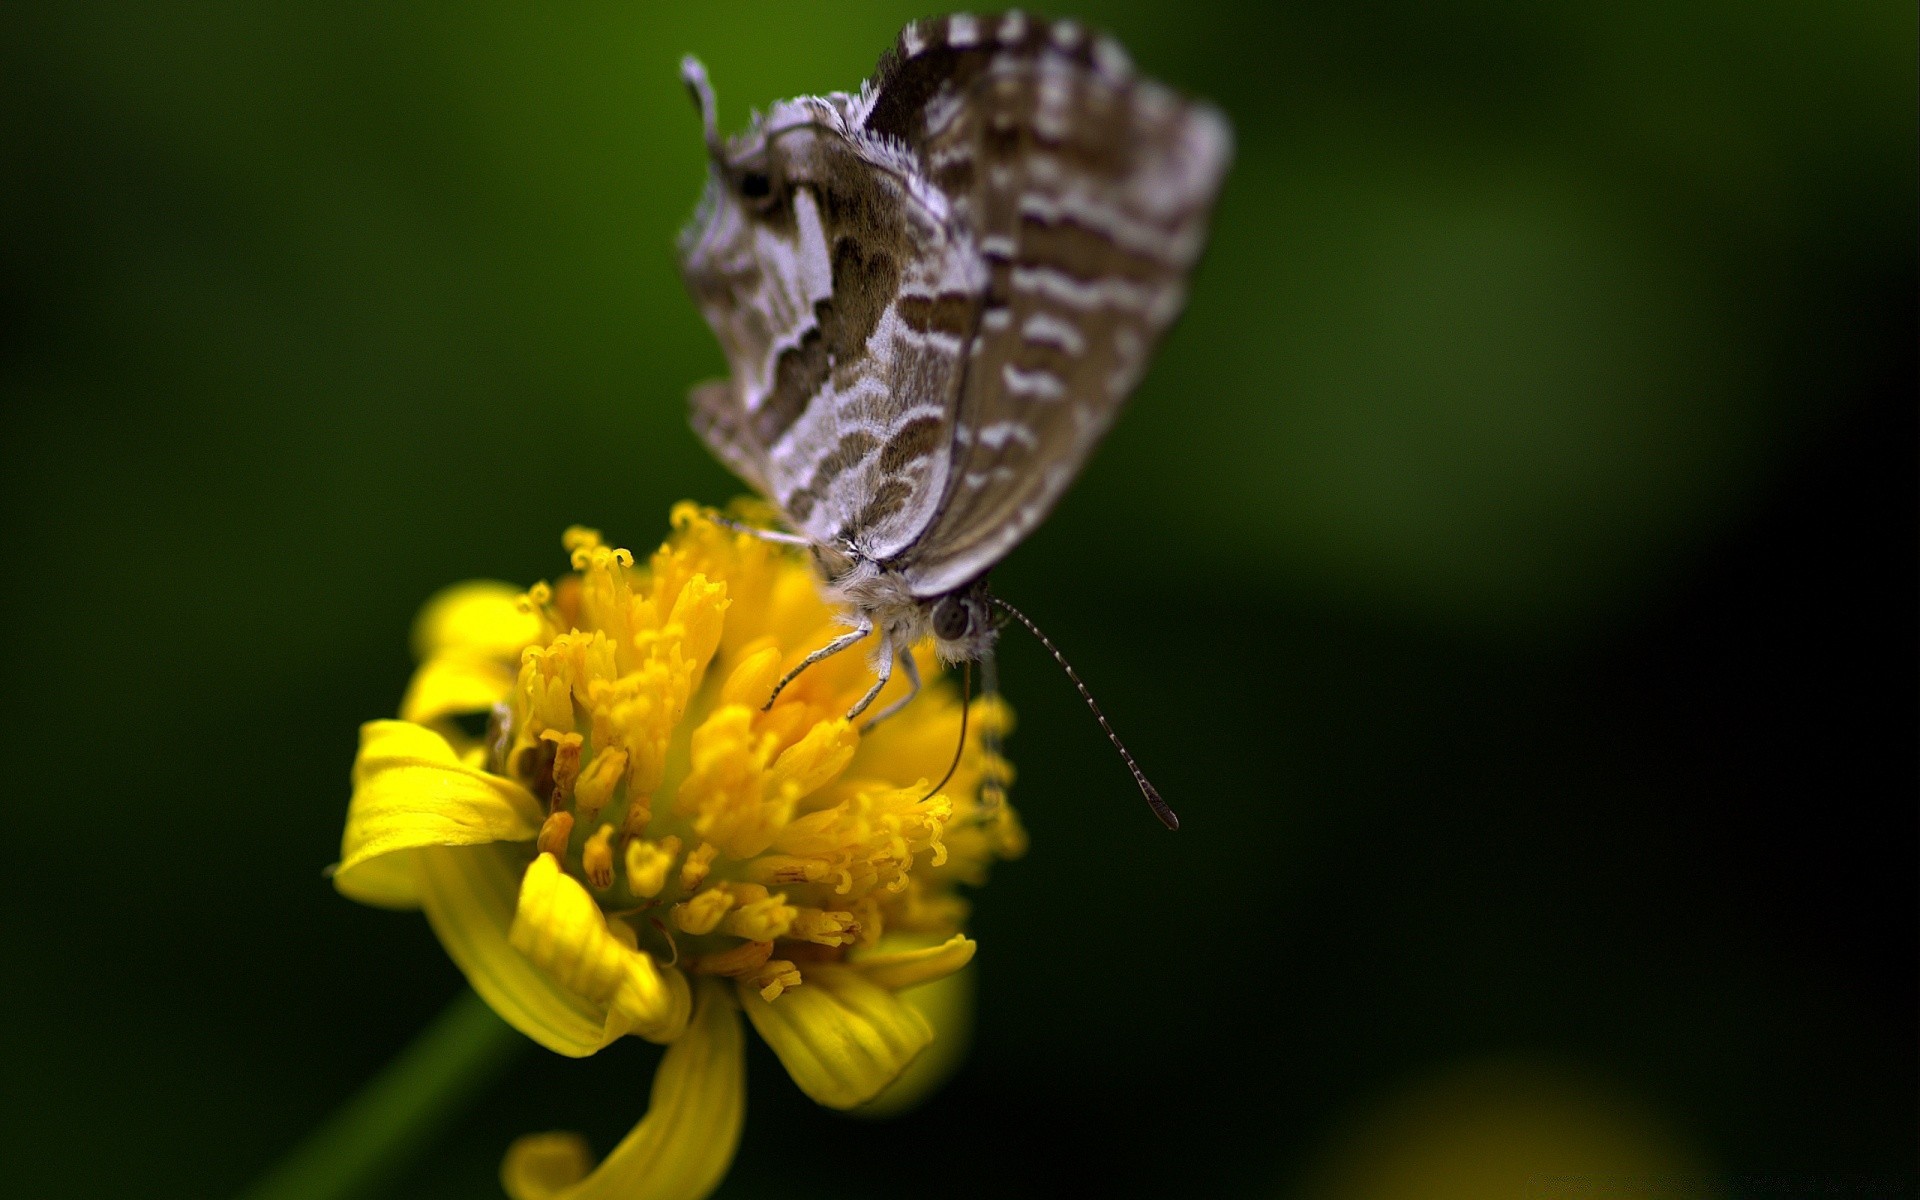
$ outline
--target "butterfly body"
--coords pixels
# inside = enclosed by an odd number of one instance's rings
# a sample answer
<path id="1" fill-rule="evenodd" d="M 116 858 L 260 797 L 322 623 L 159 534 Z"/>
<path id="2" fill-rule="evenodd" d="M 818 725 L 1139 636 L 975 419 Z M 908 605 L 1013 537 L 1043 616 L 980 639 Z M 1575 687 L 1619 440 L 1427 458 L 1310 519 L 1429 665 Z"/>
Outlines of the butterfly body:
<path id="1" fill-rule="evenodd" d="M 711 171 L 699 209 L 679 244 L 684 279 L 728 357 L 729 377 L 694 389 L 691 405 L 694 427 L 724 462 L 774 504 L 819 565 L 828 590 L 861 629 L 881 631 L 878 666 L 928 636 L 949 662 L 981 657 L 993 641 L 985 574 L 1054 507 L 1136 384 L 1158 339 L 1178 313 L 1231 148 L 1226 122 L 1213 110 L 1136 75 L 1118 45 L 1071 22 L 957 15 L 910 24 L 861 90 L 778 102 L 742 135 L 721 142 L 704 73 L 691 59 L 685 69 L 706 121 Z"/>

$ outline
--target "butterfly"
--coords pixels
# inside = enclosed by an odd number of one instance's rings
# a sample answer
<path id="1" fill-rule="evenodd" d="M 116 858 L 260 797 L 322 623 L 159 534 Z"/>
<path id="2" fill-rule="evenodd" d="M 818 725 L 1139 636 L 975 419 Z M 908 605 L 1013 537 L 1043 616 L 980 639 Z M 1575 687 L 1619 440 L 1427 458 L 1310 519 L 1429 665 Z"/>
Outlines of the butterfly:
<path id="1" fill-rule="evenodd" d="M 918 690 L 910 647 L 931 636 L 943 661 L 968 663 L 991 652 L 1000 611 L 1039 628 L 986 588 L 987 573 L 1047 515 L 1076 476 L 1143 374 L 1155 344 L 1178 314 L 1232 150 L 1230 127 L 1218 111 L 1137 74 L 1118 43 L 1077 23 L 1010 12 L 994 16 L 953 15 L 909 23 L 859 90 L 777 102 L 741 135 L 722 140 L 704 67 L 688 56 L 681 69 L 703 121 L 710 170 L 699 206 L 678 244 L 683 279 L 725 352 L 730 376 L 693 389 L 691 423 L 720 460 L 777 507 L 792 533 L 765 535 L 807 547 L 852 628 L 810 655 L 774 691 L 811 664 L 880 632 L 873 686 L 848 715 L 858 718 L 889 680 L 896 659 Z M 1144 792 L 1159 799 L 1121 747 Z"/>

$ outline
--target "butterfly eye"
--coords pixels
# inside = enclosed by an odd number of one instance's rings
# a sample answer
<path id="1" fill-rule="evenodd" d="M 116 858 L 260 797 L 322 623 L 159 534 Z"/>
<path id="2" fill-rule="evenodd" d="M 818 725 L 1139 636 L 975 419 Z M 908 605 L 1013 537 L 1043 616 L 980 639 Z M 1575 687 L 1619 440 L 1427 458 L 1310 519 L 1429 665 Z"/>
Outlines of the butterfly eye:
<path id="1" fill-rule="evenodd" d="M 957 595 L 949 595 L 940 599 L 936 604 L 931 615 L 933 630 L 937 638 L 948 641 L 958 640 L 967 634 L 971 625 L 971 615 L 962 600 Z"/>
<path id="2" fill-rule="evenodd" d="M 757 210 L 764 211 L 772 207 L 776 199 L 773 177 L 765 170 L 751 170 L 740 175 L 738 183 L 738 191 L 744 201 Z"/>

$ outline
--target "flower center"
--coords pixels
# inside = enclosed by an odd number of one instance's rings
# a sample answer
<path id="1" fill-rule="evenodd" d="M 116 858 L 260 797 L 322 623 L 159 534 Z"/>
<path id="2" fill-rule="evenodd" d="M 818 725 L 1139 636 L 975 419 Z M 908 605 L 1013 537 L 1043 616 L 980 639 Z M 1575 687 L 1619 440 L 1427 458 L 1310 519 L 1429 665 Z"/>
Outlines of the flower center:
<path id="1" fill-rule="evenodd" d="M 550 854 L 597 899 L 615 937 L 690 971 L 741 977 L 771 997 L 800 981 L 799 964 L 841 957 L 849 946 L 869 944 L 885 929 L 953 924 L 954 913 L 929 899 L 923 876 L 946 865 L 955 804 L 945 795 L 927 795 L 927 779 L 850 769 L 862 740 L 842 715 L 864 687 L 865 663 L 852 653 L 809 670 L 767 711 L 760 710 L 779 675 L 831 626 L 804 565 L 757 541 L 699 521 L 639 572 L 629 551 L 607 548 L 588 530 L 568 531 L 575 574 L 527 593 L 544 634 L 522 653 L 517 683 L 491 737 L 490 770 L 517 779 L 549 807 L 533 851 Z M 874 736 L 923 743 L 937 761 L 942 733 L 949 756 L 959 717 L 951 702 L 923 696 Z M 1010 824 L 997 852 L 1008 853 L 1018 829 Z M 746 618 L 729 627 L 727 613 L 737 604 Z"/>

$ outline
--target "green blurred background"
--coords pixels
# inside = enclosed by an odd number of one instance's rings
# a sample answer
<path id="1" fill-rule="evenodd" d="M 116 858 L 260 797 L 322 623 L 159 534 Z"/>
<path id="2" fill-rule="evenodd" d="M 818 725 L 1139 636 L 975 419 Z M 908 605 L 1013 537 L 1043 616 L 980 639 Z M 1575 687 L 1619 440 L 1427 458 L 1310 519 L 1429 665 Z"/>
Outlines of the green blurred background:
<path id="1" fill-rule="evenodd" d="M 1144 69 L 1226 108 L 1240 148 L 1186 319 L 1078 488 L 996 577 L 1067 649 L 1187 825 L 1160 831 L 1066 683 L 1031 645 L 1010 637 L 1002 662 L 1033 849 L 979 898 L 979 1030 L 967 1067 L 928 1108 L 884 1126 L 815 1110 L 755 1047 L 747 1135 L 724 1196 L 1179 1194 L 1293 1197 L 1559 1196 L 1560 1175 L 1745 1196 L 1768 1184 L 1911 1195 L 1915 1128 L 1915 11 L 1910 4 L 1094 3 L 1075 14 L 1117 32 Z M 7 669 L 0 684 L 20 731 L 8 786 L 0 1142 L 16 1196 L 222 1195 L 252 1178 L 389 1057 L 460 985 L 421 919 L 355 907 L 328 888 L 357 725 L 398 702 L 415 606 L 450 580 L 552 576 L 569 522 L 645 548 L 677 498 L 723 501 L 738 489 L 685 428 L 683 394 L 722 360 L 676 280 L 671 244 L 705 169 L 675 61 L 696 50 L 713 71 L 726 128 L 776 97 L 855 86 L 915 4 L 436 4 L 9 5 L 0 16 Z M 641 1114 L 655 1051 L 635 1041 L 583 1064 L 529 1052 L 395 1194 L 484 1197 L 510 1137 L 535 1128 L 585 1128 L 603 1150 Z"/>

